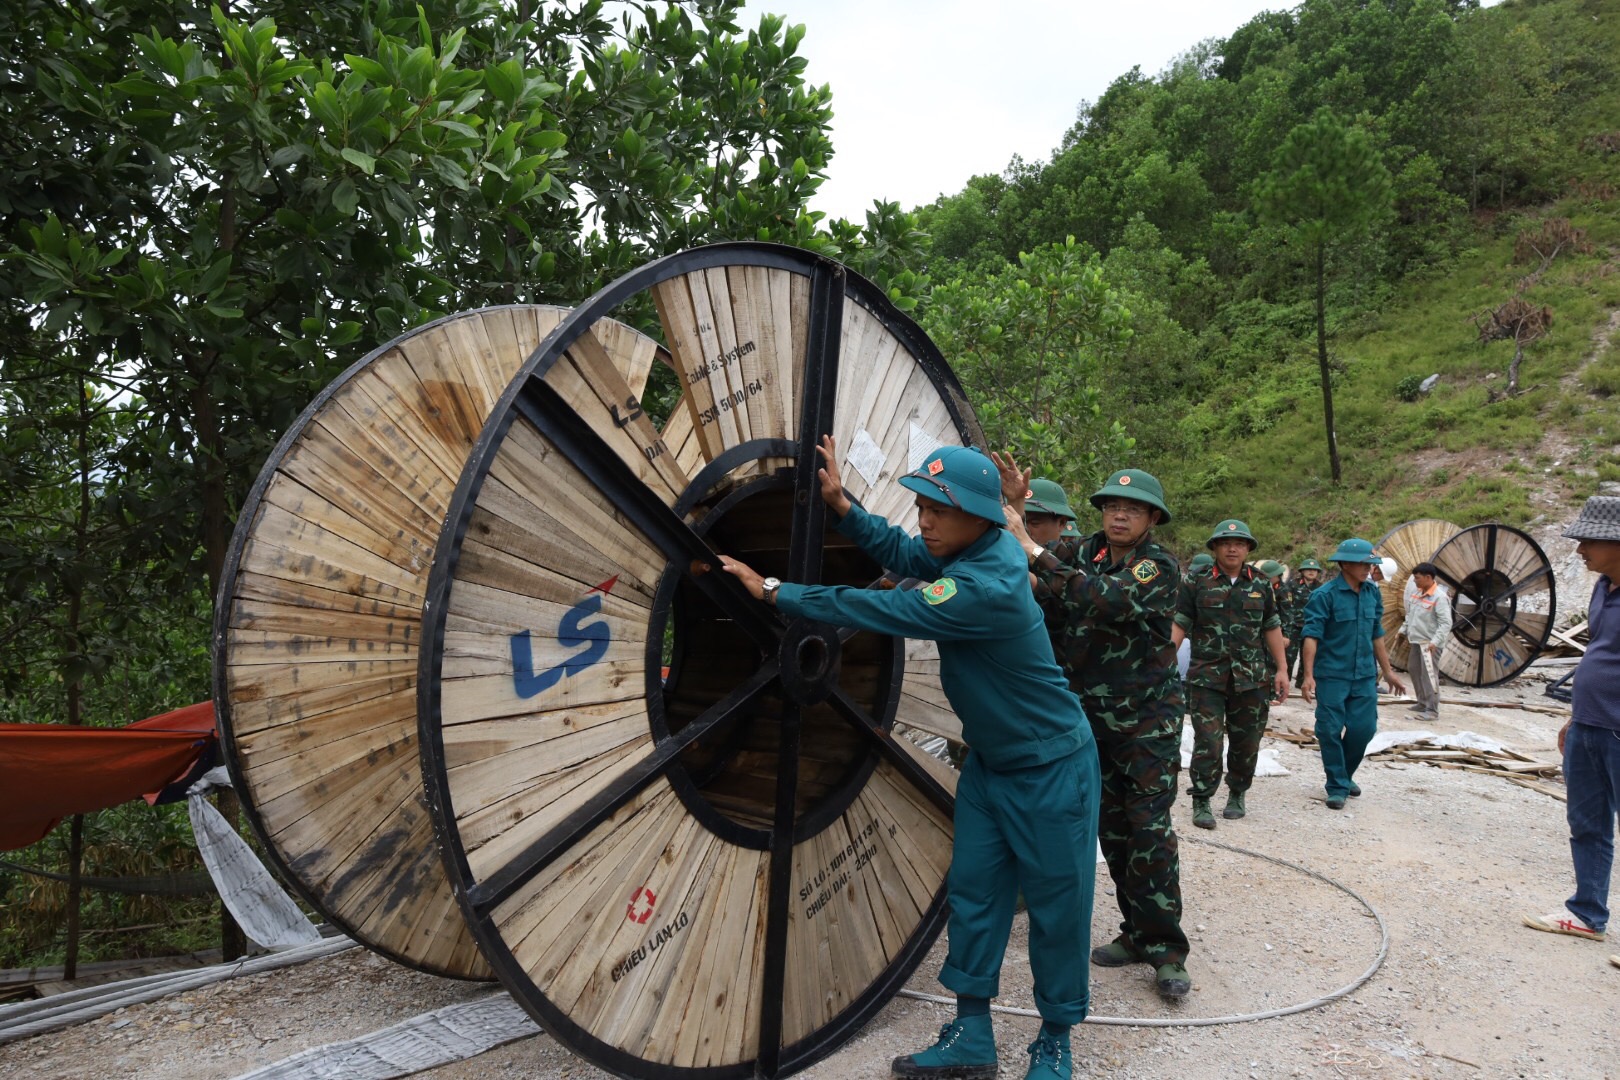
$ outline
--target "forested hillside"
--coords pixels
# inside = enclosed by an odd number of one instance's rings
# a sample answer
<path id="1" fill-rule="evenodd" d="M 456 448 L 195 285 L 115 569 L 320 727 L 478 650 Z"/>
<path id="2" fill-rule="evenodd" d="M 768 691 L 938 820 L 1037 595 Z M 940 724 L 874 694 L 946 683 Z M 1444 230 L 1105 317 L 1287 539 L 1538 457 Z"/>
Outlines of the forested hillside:
<path id="1" fill-rule="evenodd" d="M 1415 516 L 1520 522 L 1532 516 L 1532 490 L 1575 499 L 1620 476 L 1620 355 L 1603 345 L 1620 299 L 1620 84 L 1620 4 L 1604 0 L 1509 2 L 1489 8 L 1430 0 L 1360 3 L 1312 0 L 1290 11 L 1263 14 L 1224 39 L 1195 44 L 1164 73 L 1123 72 L 1096 102 L 1086 102 L 1048 160 L 1019 161 L 920 211 L 932 288 L 922 320 L 967 378 L 996 436 L 1034 450 L 1042 470 L 1082 489 L 1113 463 L 1128 461 L 1161 474 L 1180 517 L 1173 538 L 1190 551 L 1216 519 L 1242 514 L 1278 557 L 1316 550 L 1346 533 L 1373 534 Z M 1321 388 L 1329 376 L 1342 475 L 1334 482 Z"/>

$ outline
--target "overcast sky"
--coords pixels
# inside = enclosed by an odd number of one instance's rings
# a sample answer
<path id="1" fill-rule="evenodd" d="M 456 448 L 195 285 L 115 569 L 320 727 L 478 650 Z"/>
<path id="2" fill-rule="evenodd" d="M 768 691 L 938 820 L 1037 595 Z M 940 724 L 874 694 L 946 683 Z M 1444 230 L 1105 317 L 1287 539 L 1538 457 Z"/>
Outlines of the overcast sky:
<path id="1" fill-rule="evenodd" d="M 776 12 L 808 28 L 799 53 L 808 60 L 807 82 L 831 85 L 835 158 L 811 208 L 860 221 L 874 198 L 892 199 L 908 209 L 961 189 L 972 175 L 1002 172 L 1015 152 L 1028 160 L 1047 159 L 1073 121 L 1081 100 L 1096 100 L 1113 80 L 1137 64 L 1150 77 L 1206 37 L 1225 37 L 1261 11 L 1290 9 L 1295 3 L 1248 0 L 775 0 L 747 0 L 743 27 L 756 26 L 759 13 Z"/>

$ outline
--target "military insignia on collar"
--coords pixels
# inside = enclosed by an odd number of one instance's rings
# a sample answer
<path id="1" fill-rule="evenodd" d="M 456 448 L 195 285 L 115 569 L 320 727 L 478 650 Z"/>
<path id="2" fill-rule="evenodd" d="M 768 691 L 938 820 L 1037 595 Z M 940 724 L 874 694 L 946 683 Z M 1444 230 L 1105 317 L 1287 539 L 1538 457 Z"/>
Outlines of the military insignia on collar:
<path id="1" fill-rule="evenodd" d="M 1142 560 L 1132 570 L 1132 576 L 1138 581 L 1145 584 L 1155 579 L 1159 574 L 1159 568 L 1152 560 Z"/>
<path id="2" fill-rule="evenodd" d="M 937 458 L 927 464 L 928 471 L 930 475 L 936 475 L 944 470 L 943 461 Z"/>
<path id="3" fill-rule="evenodd" d="M 957 587 L 953 579 L 943 578 L 925 587 L 922 591 L 926 602 L 932 606 L 936 606 L 947 601 L 957 593 Z"/>

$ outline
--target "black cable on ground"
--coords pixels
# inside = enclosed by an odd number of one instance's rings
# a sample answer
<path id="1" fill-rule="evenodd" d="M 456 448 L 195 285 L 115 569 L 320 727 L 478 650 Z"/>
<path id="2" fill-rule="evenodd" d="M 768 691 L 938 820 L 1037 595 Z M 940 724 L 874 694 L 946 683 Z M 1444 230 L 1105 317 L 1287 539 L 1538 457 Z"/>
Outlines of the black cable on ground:
<path id="1" fill-rule="evenodd" d="M 1377 922 L 1380 933 L 1380 945 L 1376 956 L 1366 970 L 1352 982 L 1327 994 L 1302 1003 L 1259 1012 L 1212 1017 L 1182 1018 L 1144 1018 L 1089 1016 L 1083 1023 L 1112 1026 L 1141 1027 L 1206 1027 L 1255 1021 L 1302 1013 L 1344 998 L 1361 987 L 1378 971 L 1388 954 L 1390 941 L 1387 925 L 1379 912 L 1354 889 L 1330 877 L 1288 860 L 1213 840 L 1178 833 L 1179 839 L 1267 861 L 1320 881 L 1352 897 Z M 955 1005 L 955 998 L 903 989 L 898 996 L 939 1004 Z M 991 1010 L 1004 1014 L 1040 1018 L 1037 1010 L 993 1005 Z"/>

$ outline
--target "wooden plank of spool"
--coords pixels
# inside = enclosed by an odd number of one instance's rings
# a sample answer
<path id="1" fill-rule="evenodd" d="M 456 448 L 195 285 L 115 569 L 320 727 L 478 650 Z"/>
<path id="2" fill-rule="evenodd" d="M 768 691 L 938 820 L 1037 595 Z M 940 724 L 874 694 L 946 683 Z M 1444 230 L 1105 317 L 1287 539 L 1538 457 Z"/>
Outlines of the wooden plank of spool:
<path id="1" fill-rule="evenodd" d="M 975 428 L 941 359 L 879 292 L 808 253 L 760 245 L 726 245 L 668 258 L 610 287 L 562 323 L 512 384 L 504 433 L 473 451 L 435 553 L 437 592 L 427 603 L 422 664 L 424 774 L 464 916 L 514 997 L 568 1045 L 622 1076 L 787 1075 L 848 1037 L 905 979 L 942 925 L 954 773 L 889 730 L 908 709 L 960 736 L 939 687 L 937 649 L 862 636 L 831 644 L 781 639 L 800 632 L 740 592 L 729 576 L 692 570 L 725 550 L 771 573 L 802 565 L 824 582 L 867 586 L 883 571 L 833 531 L 802 528 L 795 494 L 814 482 L 814 431 L 866 430 L 888 459 L 865 495 L 905 510 L 912 497 L 892 483 L 919 438 L 961 445 Z M 670 469 L 645 469 L 619 437 L 627 429 L 644 458 L 652 427 L 615 422 L 616 388 L 594 378 L 588 327 L 618 304 L 649 294 L 683 395 L 660 433 Z M 821 885 L 800 897 L 807 880 L 833 863 L 845 882 L 817 906 Z"/>
<path id="2" fill-rule="evenodd" d="M 513 307 L 469 313 L 426 326 L 378 349 L 341 376 L 303 415 L 274 452 L 243 511 L 230 554 L 217 629 L 216 701 L 235 783 L 253 822 L 285 876 L 317 910 L 367 945 L 404 963 L 438 974 L 487 979 L 490 973 L 455 907 L 420 799 L 416 703 L 420 610 L 433 553 L 455 484 L 487 416 L 512 376 L 564 314 L 561 309 Z M 657 343 L 609 321 L 591 337 L 589 384 L 628 394 L 643 385 Z M 626 587 L 620 605 L 637 593 Z"/>

